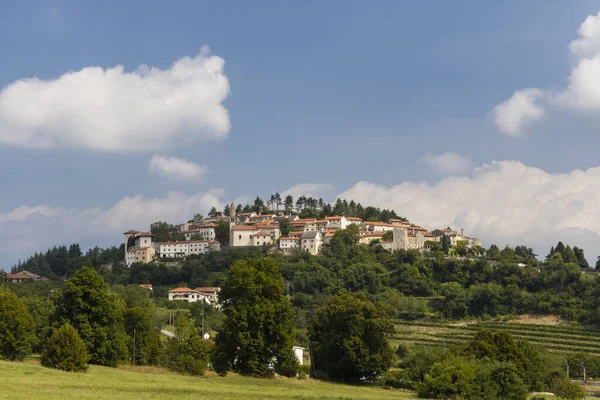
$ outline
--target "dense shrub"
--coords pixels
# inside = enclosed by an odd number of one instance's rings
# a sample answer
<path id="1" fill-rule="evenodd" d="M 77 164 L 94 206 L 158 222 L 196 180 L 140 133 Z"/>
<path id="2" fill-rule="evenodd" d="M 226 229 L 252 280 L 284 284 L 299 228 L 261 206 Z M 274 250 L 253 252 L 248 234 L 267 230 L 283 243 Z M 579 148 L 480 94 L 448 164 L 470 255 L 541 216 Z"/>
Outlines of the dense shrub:
<path id="1" fill-rule="evenodd" d="M 36 342 L 35 329 L 34 321 L 28 310 L 21 300 L 13 293 L 8 291 L 0 290 L 0 355 L 12 361 L 22 359 L 26 356 L 31 353 L 32 349 Z"/>
<path id="2" fill-rule="evenodd" d="M 79 372 L 87 370 L 90 357 L 87 351 L 84 341 L 82 340 L 73 326 L 67 323 L 54 330 L 52 335 L 45 344 L 41 357 L 41 362 L 43 366 L 71 372 Z"/>

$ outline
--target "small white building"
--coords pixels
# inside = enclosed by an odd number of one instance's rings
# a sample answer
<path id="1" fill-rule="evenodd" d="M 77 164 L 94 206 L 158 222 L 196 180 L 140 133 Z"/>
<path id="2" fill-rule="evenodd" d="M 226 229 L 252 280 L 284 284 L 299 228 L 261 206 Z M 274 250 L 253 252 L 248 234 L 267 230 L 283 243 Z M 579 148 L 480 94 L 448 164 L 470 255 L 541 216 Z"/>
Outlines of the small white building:
<path id="1" fill-rule="evenodd" d="M 160 243 L 160 258 L 183 258 L 192 255 L 205 254 L 211 251 L 218 251 L 220 247 L 219 243 L 213 240 L 188 240 L 190 241 L 164 242 Z"/>
<path id="2" fill-rule="evenodd" d="M 303 365 L 304 354 L 304 350 L 306 350 L 302 347 L 296 346 L 293 346 L 293 351 L 296 358 L 299 364 L 299 365 Z"/>
<path id="3" fill-rule="evenodd" d="M 173 289 L 168 292 L 168 301 L 184 301 L 192 303 L 193 302 L 203 301 L 210 305 L 210 301 L 207 295 L 192 289 L 185 287 L 180 287 Z"/>
<path id="4" fill-rule="evenodd" d="M 322 236 L 320 232 L 315 230 L 313 231 L 306 231 L 302 234 L 301 239 L 301 250 L 308 252 L 313 255 L 317 255 L 320 251 L 322 244 Z"/>
<path id="5" fill-rule="evenodd" d="M 285 254 L 289 254 L 291 253 L 296 249 L 300 248 L 300 241 L 301 241 L 299 237 L 281 237 L 279 240 L 279 247 L 281 251 Z"/>

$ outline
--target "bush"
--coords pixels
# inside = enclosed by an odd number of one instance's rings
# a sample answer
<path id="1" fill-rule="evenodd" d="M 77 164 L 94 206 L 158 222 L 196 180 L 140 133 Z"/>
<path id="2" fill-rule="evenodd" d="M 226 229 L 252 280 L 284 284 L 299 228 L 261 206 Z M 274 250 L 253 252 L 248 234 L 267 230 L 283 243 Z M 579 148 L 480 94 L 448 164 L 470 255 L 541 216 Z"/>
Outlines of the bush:
<path id="1" fill-rule="evenodd" d="M 412 390 L 414 386 L 414 382 L 410 379 L 409 379 L 407 375 L 404 371 L 400 370 L 389 370 L 385 375 L 384 386 L 393 388 L 398 389 L 408 389 Z"/>
<path id="2" fill-rule="evenodd" d="M 410 351 L 407 345 L 403 343 L 399 344 L 396 350 L 396 355 L 401 358 L 404 358 L 408 356 Z"/>
<path id="3" fill-rule="evenodd" d="M 22 359 L 26 356 L 31 353 L 32 347 L 36 343 L 37 339 L 35 335 L 35 326 L 34 321 L 28 310 L 21 300 L 13 292 L 4 291 L 0 291 L 0 355 L 12 361 Z"/>
<path id="4" fill-rule="evenodd" d="M 55 330 L 44 347 L 41 357 L 41 362 L 43 366 L 71 372 L 79 372 L 86 371 L 88 367 L 87 363 L 90 358 L 85 344 L 73 326 L 67 323 Z"/>
<path id="5" fill-rule="evenodd" d="M 299 379 L 307 379 L 310 375 L 310 365 L 299 365 L 297 368 L 297 375 Z"/>
<path id="6" fill-rule="evenodd" d="M 561 399 L 572 400 L 576 400 L 585 398 L 585 392 L 582 386 L 567 379 L 562 379 L 557 382 L 554 388 L 554 392 L 557 397 Z"/>

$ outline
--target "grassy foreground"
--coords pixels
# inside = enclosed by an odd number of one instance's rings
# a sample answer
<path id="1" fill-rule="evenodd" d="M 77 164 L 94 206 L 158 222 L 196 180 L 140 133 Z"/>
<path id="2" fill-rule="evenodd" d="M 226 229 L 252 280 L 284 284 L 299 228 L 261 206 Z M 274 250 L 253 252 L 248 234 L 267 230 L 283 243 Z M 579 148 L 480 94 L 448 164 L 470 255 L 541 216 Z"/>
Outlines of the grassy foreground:
<path id="1" fill-rule="evenodd" d="M 134 369 L 117 369 L 93 366 L 84 374 L 74 374 L 45 368 L 35 364 L 0 361 L 0 399 L 42 399 L 46 400 L 83 399 L 158 399 L 162 400 L 205 399 L 217 400 L 234 399 L 403 399 L 415 398 L 411 394 L 377 388 L 334 384 L 316 381 L 280 378 L 272 379 L 258 379 L 229 375 L 223 378 L 217 376 L 191 377 L 169 373 L 159 369 L 141 367 Z"/>

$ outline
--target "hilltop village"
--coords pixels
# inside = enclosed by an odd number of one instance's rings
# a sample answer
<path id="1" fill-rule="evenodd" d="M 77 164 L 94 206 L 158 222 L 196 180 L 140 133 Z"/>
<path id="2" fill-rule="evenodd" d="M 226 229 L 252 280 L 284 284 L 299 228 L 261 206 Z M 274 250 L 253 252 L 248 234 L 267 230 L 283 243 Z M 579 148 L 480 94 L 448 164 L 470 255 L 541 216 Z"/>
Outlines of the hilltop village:
<path id="1" fill-rule="evenodd" d="M 461 246 L 470 248 L 482 246 L 480 239 L 466 236 L 463 230 L 457 231 L 448 227 L 431 231 L 402 219 L 389 219 L 385 221 L 365 221 L 361 218 L 341 215 L 326 216 L 322 219 L 314 218 L 302 218 L 294 212 L 274 211 L 269 213 L 251 212 L 236 212 L 241 209 L 233 204 L 226 206 L 227 216 L 213 210 L 208 218 L 201 218 L 175 225 L 165 241 L 156 240 L 156 235 L 150 232 L 131 230 L 124 233 L 125 261 L 127 266 L 137 263 L 149 263 L 159 259 L 167 261 L 220 250 L 223 246 L 236 247 L 251 247 L 264 246 L 273 252 L 279 252 L 288 255 L 296 251 L 303 251 L 315 255 L 319 254 L 324 244 L 328 244 L 338 231 L 350 229 L 358 234 L 358 243 L 366 245 L 379 244 L 390 252 L 413 249 L 425 251 L 440 247 L 443 240 L 447 241 L 449 246 Z"/>

